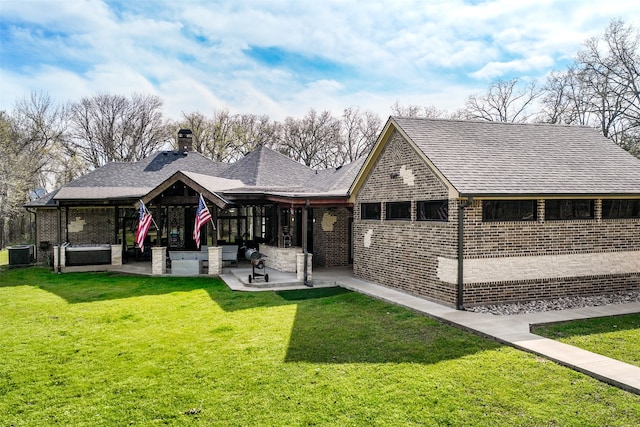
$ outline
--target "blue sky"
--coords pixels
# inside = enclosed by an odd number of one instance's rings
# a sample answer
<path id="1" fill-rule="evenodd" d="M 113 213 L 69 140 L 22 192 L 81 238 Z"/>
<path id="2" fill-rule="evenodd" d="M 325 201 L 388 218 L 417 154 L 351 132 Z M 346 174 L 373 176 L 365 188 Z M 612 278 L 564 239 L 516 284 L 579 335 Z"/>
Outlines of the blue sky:
<path id="1" fill-rule="evenodd" d="M 34 91 L 43 91 L 61 102 L 103 92 L 126 95 L 136 92 L 155 93 L 164 99 L 166 116 L 177 119 L 184 112 L 199 111 L 206 114 L 225 108 L 234 113 L 266 114 L 279 121 L 288 116 L 300 117 L 312 107 L 339 115 L 346 106 L 373 111 L 386 118 L 395 102 L 454 110 L 463 106 L 467 95 L 484 93 L 490 82 L 516 77 L 543 80 L 551 70 L 565 68 L 588 37 L 602 35 L 611 19 L 620 18 L 636 28 L 640 27 L 640 3 L 635 1 L 586 0 L 436 0 L 355 1 L 321 0 L 218 1 L 202 0 L 177 1 L 41 0 L 0 0 L 0 109 L 11 110 L 16 100 Z"/>

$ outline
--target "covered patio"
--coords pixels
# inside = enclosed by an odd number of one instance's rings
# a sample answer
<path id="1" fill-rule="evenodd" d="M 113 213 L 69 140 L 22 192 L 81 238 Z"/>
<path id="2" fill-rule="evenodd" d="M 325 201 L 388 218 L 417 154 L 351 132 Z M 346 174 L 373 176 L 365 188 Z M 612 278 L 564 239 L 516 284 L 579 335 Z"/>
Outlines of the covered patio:
<path id="1" fill-rule="evenodd" d="M 50 264 L 59 272 L 70 271 L 83 265 L 115 268 L 128 265 L 151 269 L 151 274 L 220 275 L 229 263 L 237 264 L 246 259 L 247 251 L 260 252 L 267 268 L 284 273 L 295 273 L 297 280 L 312 281 L 312 270 L 317 267 L 346 266 L 351 265 L 351 248 L 352 204 L 347 196 L 348 188 L 359 169 L 360 163 L 322 171 L 313 170 L 263 146 L 232 164 L 216 163 L 192 151 L 159 152 L 137 163 L 104 165 L 28 206 L 36 212 L 37 241 L 41 249 L 39 259 Z M 200 228 L 200 242 L 194 241 L 193 232 L 200 196 L 204 200 L 212 218 Z M 136 242 L 135 236 L 140 222 L 139 205 L 143 206 L 153 219 L 143 243 Z M 103 257 L 96 263 L 93 256 L 98 249 Z"/>

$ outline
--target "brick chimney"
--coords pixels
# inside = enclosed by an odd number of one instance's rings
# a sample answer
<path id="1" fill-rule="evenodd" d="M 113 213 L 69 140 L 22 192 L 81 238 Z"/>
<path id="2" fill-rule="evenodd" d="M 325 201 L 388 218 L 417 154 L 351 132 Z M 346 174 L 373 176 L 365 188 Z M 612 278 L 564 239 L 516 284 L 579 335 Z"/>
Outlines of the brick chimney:
<path id="1" fill-rule="evenodd" d="M 178 132 L 177 139 L 178 147 L 178 151 L 187 152 L 192 151 L 192 139 L 193 135 L 191 129 L 180 129 Z"/>

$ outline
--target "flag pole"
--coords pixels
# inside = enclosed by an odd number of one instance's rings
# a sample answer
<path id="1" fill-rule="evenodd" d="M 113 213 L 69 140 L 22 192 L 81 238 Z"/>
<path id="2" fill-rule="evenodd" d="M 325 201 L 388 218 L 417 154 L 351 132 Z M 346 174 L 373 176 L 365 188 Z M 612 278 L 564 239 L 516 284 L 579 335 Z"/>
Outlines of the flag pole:
<path id="1" fill-rule="evenodd" d="M 140 203 L 141 203 L 146 213 L 150 215 L 153 223 L 156 227 L 157 230 L 159 230 L 159 228 L 153 217 L 150 212 L 147 208 L 143 201 L 140 198 Z"/>

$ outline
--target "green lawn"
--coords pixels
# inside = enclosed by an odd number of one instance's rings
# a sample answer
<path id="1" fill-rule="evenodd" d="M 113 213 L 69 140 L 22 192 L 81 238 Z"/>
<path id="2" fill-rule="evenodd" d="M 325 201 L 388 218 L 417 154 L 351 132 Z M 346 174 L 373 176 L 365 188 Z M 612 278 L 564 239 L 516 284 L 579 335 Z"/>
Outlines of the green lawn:
<path id="1" fill-rule="evenodd" d="M 512 426 L 633 426 L 640 420 L 640 396 L 625 392 L 541 358 L 450 327 L 407 310 L 340 289 L 287 292 L 233 293 L 216 278 L 154 278 L 99 274 L 54 274 L 42 268 L 4 270 L 0 277 L 0 426 L 153 426 L 157 425 L 248 426 L 431 426 L 497 425 Z"/>
<path id="2" fill-rule="evenodd" d="M 640 367 L 640 313 L 628 315 L 588 319 L 535 327 L 534 333 L 600 354 L 635 365 Z"/>

